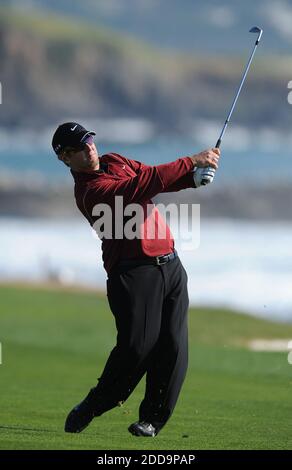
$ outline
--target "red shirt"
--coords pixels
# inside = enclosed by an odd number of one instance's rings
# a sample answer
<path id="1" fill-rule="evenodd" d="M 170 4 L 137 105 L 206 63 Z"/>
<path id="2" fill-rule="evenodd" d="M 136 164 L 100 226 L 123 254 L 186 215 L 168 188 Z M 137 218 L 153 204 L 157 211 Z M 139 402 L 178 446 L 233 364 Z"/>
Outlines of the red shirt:
<path id="1" fill-rule="evenodd" d="M 116 153 L 104 154 L 100 159 L 101 168 L 97 171 L 85 172 L 79 172 L 71 171 L 75 181 L 75 197 L 77 205 L 92 227 L 97 218 L 92 215 L 93 208 L 98 204 L 107 204 L 111 207 L 114 218 L 115 212 L 115 196 L 123 196 L 123 207 L 131 203 L 137 203 L 143 208 L 144 220 L 141 227 L 142 232 L 145 236 L 145 221 L 150 222 L 150 226 L 155 227 L 155 231 L 151 236 L 131 239 L 124 238 L 108 238 L 102 237 L 102 247 L 104 267 L 108 274 L 120 259 L 153 257 L 169 253 L 174 251 L 174 241 L 170 229 L 150 198 L 162 192 L 178 191 L 190 187 L 195 187 L 192 172 L 194 166 L 190 157 L 180 158 L 173 162 L 154 166 L 149 166 L 134 160 L 128 159 Z M 158 237 L 158 233 L 165 233 L 164 238 Z M 148 207 L 148 219 L 147 216 L 147 205 L 152 205 Z"/>

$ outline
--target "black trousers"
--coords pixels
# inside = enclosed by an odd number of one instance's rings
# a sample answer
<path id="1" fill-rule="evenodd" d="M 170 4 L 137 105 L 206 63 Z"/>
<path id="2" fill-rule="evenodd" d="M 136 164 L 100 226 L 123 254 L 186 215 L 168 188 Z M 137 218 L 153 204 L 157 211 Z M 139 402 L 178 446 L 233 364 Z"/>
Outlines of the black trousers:
<path id="1" fill-rule="evenodd" d="M 109 304 L 115 319 L 117 330 L 117 342 L 108 359 L 103 372 L 96 387 L 96 392 L 99 397 L 100 409 L 97 415 L 110 409 L 127 399 L 146 372 L 146 386 L 145 395 L 139 409 L 139 420 L 152 423 L 159 431 L 171 416 L 179 395 L 186 373 L 188 358 L 188 346 L 187 313 L 188 308 L 187 275 L 178 257 L 161 266 L 151 265 L 141 265 L 133 267 L 120 267 L 110 275 L 107 281 L 107 292 Z"/>

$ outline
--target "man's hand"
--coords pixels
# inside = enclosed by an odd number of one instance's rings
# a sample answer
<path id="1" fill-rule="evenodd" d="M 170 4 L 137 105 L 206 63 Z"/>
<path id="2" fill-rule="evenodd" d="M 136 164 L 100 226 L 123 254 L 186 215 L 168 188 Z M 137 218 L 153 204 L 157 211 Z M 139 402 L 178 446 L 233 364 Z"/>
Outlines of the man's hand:
<path id="1" fill-rule="evenodd" d="M 193 173 L 195 185 L 197 187 L 201 186 L 203 180 L 205 185 L 210 183 L 213 181 L 216 169 L 218 169 L 218 162 L 220 155 L 220 149 L 216 148 L 206 150 L 196 155 L 191 156 L 195 168 Z"/>
<path id="2" fill-rule="evenodd" d="M 211 167 L 215 169 L 215 170 L 218 169 L 218 162 L 220 155 L 220 149 L 218 148 L 213 148 L 201 152 L 198 154 L 194 155 L 190 157 L 193 161 L 194 167 L 203 168 L 210 166 Z"/>

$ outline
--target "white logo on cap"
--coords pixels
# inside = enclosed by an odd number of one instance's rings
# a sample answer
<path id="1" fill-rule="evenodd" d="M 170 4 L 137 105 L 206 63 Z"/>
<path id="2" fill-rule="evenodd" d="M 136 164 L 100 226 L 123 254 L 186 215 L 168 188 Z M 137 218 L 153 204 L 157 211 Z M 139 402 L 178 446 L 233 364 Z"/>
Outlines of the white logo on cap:
<path id="1" fill-rule="evenodd" d="M 77 125 L 76 125 L 72 128 L 69 129 L 72 131 L 74 131 L 76 129 Z"/>

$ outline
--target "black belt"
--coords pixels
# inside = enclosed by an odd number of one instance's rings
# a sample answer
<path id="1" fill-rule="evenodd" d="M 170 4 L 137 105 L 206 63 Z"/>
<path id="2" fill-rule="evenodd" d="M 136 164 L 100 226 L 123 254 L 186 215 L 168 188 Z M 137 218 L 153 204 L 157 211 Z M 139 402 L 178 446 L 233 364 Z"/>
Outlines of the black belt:
<path id="1" fill-rule="evenodd" d="M 145 264 L 162 265 L 163 265 L 174 259 L 178 257 L 176 250 L 172 253 L 171 253 L 159 256 L 139 259 L 125 259 L 118 262 L 117 267 L 122 266 L 136 266 Z"/>

